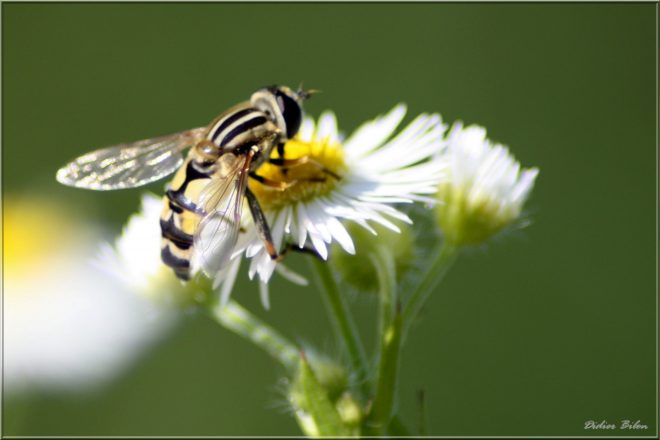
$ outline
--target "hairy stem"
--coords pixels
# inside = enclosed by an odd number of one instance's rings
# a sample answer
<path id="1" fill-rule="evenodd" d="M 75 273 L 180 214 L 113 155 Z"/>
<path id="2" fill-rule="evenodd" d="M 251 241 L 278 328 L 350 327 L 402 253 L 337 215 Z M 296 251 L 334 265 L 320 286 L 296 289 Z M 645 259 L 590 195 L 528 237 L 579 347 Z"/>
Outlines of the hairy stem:
<path id="1" fill-rule="evenodd" d="M 403 320 L 405 324 L 404 335 L 417 317 L 419 313 L 433 291 L 444 277 L 455 260 L 458 253 L 457 248 L 445 243 L 438 252 L 417 286 L 409 298 L 403 310 Z"/>
<path id="2" fill-rule="evenodd" d="M 227 329 L 251 342 L 265 351 L 284 366 L 289 372 L 296 372 L 299 362 L 299 349 L 278 332 L 241 306 L 235 300 L 229 300 L 227 304 L 223 306 L 219 303 L 212 305 L 209 309 L 214 320 Z"/>
<path id="3" fill-rule="evenodd" d="M 400 349 L 402 321 L 401 310 L 397 297 L 396 270 L 392 254 L 386 249 L 382 249 L 373 259 L 379 282 L 379 291 L 380 309 L 378 373 L 376 385 L 376 392 L 372 408 L 367 425 L 368 429 L 379 435 L 384 434 L 391 421 L 396 393 Z M 396 303 L 396 310 L 393 309 Z"/>
<path id="4" fill-rule="evenodd" d="M 371 259 L 377 274 L 379 285 L 379 318 L 378 345 L 380 345 L 382 338 L 391 322 L 394 309 L 394 305 L 397 300 L 396 269 L 394 259 L 391 253 L 386 249 L 380 249 L 379 253 L 371 255 Z"/>
<path id="5" fill-rule="evenodd" d="M 348 355 L 352 370 L 356 375 L 356 379 L 361 386 L 364 392 L 368 392 L 367 373 L 367 359 L 363 345 L 347 305 L 343 297 L 340 293 L 336 282 L 326 263 L 314 258 L 309 259 L 314 270 L 316 282 L 319 287 L 334 330 L 341 341 Z"/>

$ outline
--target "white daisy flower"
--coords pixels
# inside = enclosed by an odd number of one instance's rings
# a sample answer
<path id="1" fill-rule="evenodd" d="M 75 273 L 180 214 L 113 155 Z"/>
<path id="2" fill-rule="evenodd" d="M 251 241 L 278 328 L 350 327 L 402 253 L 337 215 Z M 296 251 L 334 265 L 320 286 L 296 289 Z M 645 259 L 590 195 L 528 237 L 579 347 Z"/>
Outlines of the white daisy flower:
<path id="1" fill-rule="evenodd" d="M 449 168 L 450 179 L 440 184 L 438 197 L 443 202 L 436 207 L 439 223 L 448 242 L 456 246 L 481 243 L 520 217 L 521 210 L 532 189 L 539 170 L 535 168 L 521 170 L 521 166 L 513 157 L 505 146 L 493 142 L 486 138 L 486 129 L 476 125 L 465 127 L 459 122 L 454 125 L 448 136 L 447 148 L 442 154 Z"/>
<path id="2" fill-rule="evenodd" d="M 4 362 L 3 376 L 5 391 L 11 394 L 35 389 L 53 391 L 85 391 L 103 384 L 117 375 L 135 360 L 142 351 L 160 335 L 167 325 L 166 321 L 154 315 L 151 304 L 135 295 L 91 264 L 97 252 L 98 231 L 68 215 L 62 203 L 26 196 L 19 198 L 10 196 L 5 199 L 4 233 L 4 290 L 3 294 Z"/>
<path id="3" fill-rule="evenodd" d="M 372 222 L 398 232 L 393 219 L 411 223 L 409 217 L 392 206 L 397 203 L 434 202 L 432 196 L 437 190 L 437 183 L 445 178 L 445 170 L 437 153 L 443 146 L 443 134 L 446 128 L 438 114 L 421 114 L 399 133 L 393 136 L 406 112 L 405 105 L 398 105 L 387 114 L 365 123 L 344 141 L 338 130 L 335 115 L 329 111 L 324 112 L 316 123 L 310 117 L 306 117 L 297 136 L 285 145 L 285 159 L 307 158 L 306 162 L 286 169 L 266 162 L 256 172 L 267 179 L 290 184 L 286 190 L 277 190 L 253 180 L 249 183 L 268 219 L 275 245 L 279 250 L 289 243 L 301 248 L 310 247 L 323 259 L 328 259 L 329 245 L 335 240 L 347 253 L 354 254 L 356 250 L 352 239 L 342 221 L 351 220 L 376 235 Z M 239 239 L 233 255 L 233 265 L 243 254 L 250 259 L 249 276 L 258 275 L 261 282 L 262 301 L 268 305 L 266 285 L 274 270 L 283 271 L 283 267 L 271 259 L 254 227 L 250 225 Z M 224 271 L 215 281 L 221 281 L 231 271 Z M 280 157 L 274 149 L 272 158 Z M 224 301 L 229 296 L 225 289 Z M 287 269 L 285 275 L 291 275 Z"/>

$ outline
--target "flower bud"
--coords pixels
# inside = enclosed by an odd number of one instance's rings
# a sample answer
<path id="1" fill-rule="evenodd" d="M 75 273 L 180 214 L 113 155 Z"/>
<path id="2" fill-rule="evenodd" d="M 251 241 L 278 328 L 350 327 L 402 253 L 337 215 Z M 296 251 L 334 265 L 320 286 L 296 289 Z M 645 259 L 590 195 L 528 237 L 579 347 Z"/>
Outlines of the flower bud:
<path id="1" fill-rule="evenodd" d="M 352 394 L 347 391 L 346 390 L 336 402 L 336 408 L 343 422 L 351 429 L 358 429 L 361 423 L 364 418 L 365 412 Z"/>
<path id="2" fill-rule="evenodd" d="M 349 436 L 359 434 L 355 421 L 360 411 L 350 407 L 345 398 L 348 378 L 345 368 L 327 359 L 320 357 L 313 357 L 307 358 L 306 354 L 301 354 L 299 369 L 289 392 L 289 399 L 294 409 L 295 415 L 302 430 L 309 436 Z M 344 420 L 342 413 L 349 419 Z"/>
<path id="3" fill-rule="evenodd" d="M 520 215 L 522 207 L 532 189 L 538 172 L 536 168 L 521 170 L 520 165 L 503 145 L 493 143 L 487 139 L 485 129 L 478 126 L 463 127 L 458 122 L 449 134 L 447 149 L 443 154 L 446 159 L 450 180 L 439 185 L 438 196 L 440 202 L 436 209 L 437 219 L 448 243 L 457 246 L 478 244 L 486 240 L 516 220 Z"/>
<path id="4" fill-rule="evenodd" d="M 345 282 L 361 291 L 375 293 L 378 288 L 378 279 L 373 260 L 385 253 L 390 255 L 394 263 L 397 280 L 399 280 L 410 266 L 413 256 L 413 238 L 409 225 L 401 221 L 394 221 L 395 226 L 399 229 L 399 233 L 379 224 L 372 225 L 377 234 L 375 235 L 353 222 L 347 224 L 347 229 L 354 241 L 357 255 L 351 255 L 345 252 L 338 246 L 334 245 L 330 262 Z"/>

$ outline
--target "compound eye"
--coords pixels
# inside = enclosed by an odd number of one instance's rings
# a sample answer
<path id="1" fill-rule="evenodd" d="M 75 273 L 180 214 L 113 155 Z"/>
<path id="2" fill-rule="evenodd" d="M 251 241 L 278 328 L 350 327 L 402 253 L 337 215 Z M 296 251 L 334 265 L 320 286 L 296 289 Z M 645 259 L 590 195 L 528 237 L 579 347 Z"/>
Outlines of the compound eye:
<path id="1" fill-rule="evenodd" d="M 289 139 L 295 136 L 298 131 L 301 124 L 302 116 L 302 108 L 294 99 L 284 94 L 278 94 L 277 98 L 278 104 L 282 111 L 282 113 L 286 127 L 287 135 Z"/>

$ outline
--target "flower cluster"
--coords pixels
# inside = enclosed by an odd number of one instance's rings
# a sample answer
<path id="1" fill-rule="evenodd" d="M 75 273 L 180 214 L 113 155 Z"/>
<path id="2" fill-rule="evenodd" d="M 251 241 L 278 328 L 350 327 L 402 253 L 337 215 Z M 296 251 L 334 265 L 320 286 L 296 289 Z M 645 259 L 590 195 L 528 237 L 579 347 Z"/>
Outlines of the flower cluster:
<path id="1" fill-rule="evenodd" d="M 251 215 L 242 216 L 237 240 L 224 242 L 232 250 L 222 254 L 227 260 L 218 273 L 195 277 L 184 285 L 159 260 L 161 240 L 157 225 L 163 202 L 153 195 L 144 195 L 142 212 L 132 218 L 114 247 L 105 247 L 102 265 L 122 278 L 126 285 L 153 298 L 179 305 L 187 303 L 203 304 L 218 323 L 265 350 L 286 369 L 290 378 L 286 396 L 301 429 L 310 436 L 406 435 L 396 417 L 396 395 L 398 360 L 406 332 L 463 247 L 482 243 L 518 220 L 538 174 L 538 168 L 523 169 L 504 146 L 489 140 L 483 127 L 455 124 L 449 133 L 439 114 L 421 114 L 398 131 L 407 111 L 405 105 L 397 105 L 389 112 L 363 124 L 347 138 L 340 131 L 334 113 L 326 110 L 317 121 L 306 117 L 296 137 L 286 142 L 283 152 L 273 149 L 272 158 L 280 161 L 264 162 L 256 171 L 268 185 L 250 179 L 249 189 L 261 208 L 271 232 L 272 244 L 283 257 L 288 251 L 299 250 L 314 254 L 319 259 L 312 259 L 318 285 L 336 334 L 341 340 L 344 358 L 340 361 L 302 349 L 230 298 L 242 261 L 247 260 L 249 279 L 258 278 L 263 306 L 269 308 L 268 283 L 275 271 L 296 284 L 306 284 L 307 280 L 272 257 Z M 379 303 L 376 365 L 370 362 L 335 278 L 325 262 L 332 253 L 340 253 L 332 268 L 342 275 L 343 281 L 364 292 L 375 292 Z M 421 201 L 442 233 L 443 241 L 425 260 L 425 268 L 404 290 L 401 276 L 415 259 L 414 245 L 421 240 L 411 229 L 412 219 L 401 206 Z M 201 253 L 193 247 L 193 272 Z"/>
<path id="2" fill-rule="evenodd" d="M 248 183 L 266 215 L 275 247 L 283 252 L 297 249 L 311 251 L 324 260 L 328 259 L 330 245 L 335 243 L 352 256 L 357 251 L 353 235 L 361 229 L 375 236 L 378 229 L 400 232 L 399 225 L 413 223 L 396 205 L 420 202 L 436 206 L 437 219 L 447 241 L 457 246 L 480 243 L 518 218 L 522 207 L 533 186 L 538 169 L 522 170 L 506 148 L 487 139 L 485 129 L 477 126 L 464 127 L 458 122 L 447 135 L 447 126 L 438 114 L 421 114 L 396 133 L 406 113 L 405 105 L 399 104 L 386 114 L 366 122 L 347 138 L 339 131 L 335 114 L 330 111 L 323 112 L 318 121 L 305 117 L 298 135 L 285 145 L 285 159 L 300 160 L 300 164 L 286 168 L 268 163 L 259 167 L 258 174 L 269 180 L 286 184 L 286 190 L 279 190 L 252 180 Z M 156 224 L 161 204 L 154 196 L 145 196 L 142 214 L 132 219 L 117 243 L 117 253 L 105 249 L 107 265 L 133 286 L 153 293 L 168 290 L 154 287 L 167 279 L 170 286 L 175 286 L 158 259 L 159 239 Z M 242 229 L 228 265 L 214 277 L 214 287 L 219 291 L 221 302 L 226 303 L 234 285 L 243 257 L 249 260 L 249 278 L 258 276 L 262 302 L 267 309 L 269 300 L 267 284 L 275 271 L 292 282 L 304 285 L 306 280 L 280 262 L 271 258 L 250 216 L 244 215 L 242 221 Z M 278 150 L 273 150 L 272 157 L 279 158 Z"/>

